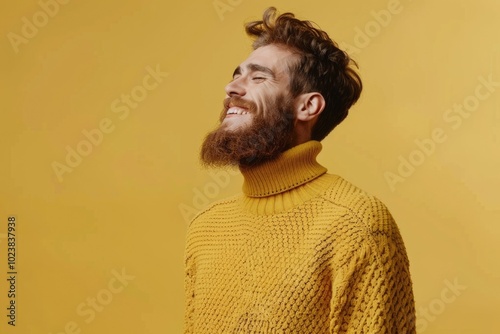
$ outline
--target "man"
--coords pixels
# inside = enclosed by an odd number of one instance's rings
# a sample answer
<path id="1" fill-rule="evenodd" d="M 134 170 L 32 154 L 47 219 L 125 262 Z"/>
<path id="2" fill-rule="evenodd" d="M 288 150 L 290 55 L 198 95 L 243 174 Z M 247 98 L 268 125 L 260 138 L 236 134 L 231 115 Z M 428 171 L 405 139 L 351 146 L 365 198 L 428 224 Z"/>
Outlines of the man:
<path id="1" fill-rule="evenodd" d="M 218 128 L 207 135 L 201 150 L 201 162 L 210 167 L 238 166 L 244 177 L 243 194 L 213 204 L 197 215 L 189 226 L 186 247 L 186 298 L 185 333 L 397 333 L 402 334 L 415 333 L 415 311 L 407 254 L 397 226 L 383 203 L 336 175 L 329 174 L 315 159 L 322 147 L 320 141 L 346 117 L 349 109 L 358 99 L 362 89 L 361 79 L 352 68 L 352 61 L 326 34 L 307 21 L 299 21 L 290 12 L 279 16 L 272 7 L 264 12 L 263 20 L 247 23 L 246 32 L 255 39 L 253 53 L 234 70 L 232 81 L 226 86 L 226 97 Z"/>

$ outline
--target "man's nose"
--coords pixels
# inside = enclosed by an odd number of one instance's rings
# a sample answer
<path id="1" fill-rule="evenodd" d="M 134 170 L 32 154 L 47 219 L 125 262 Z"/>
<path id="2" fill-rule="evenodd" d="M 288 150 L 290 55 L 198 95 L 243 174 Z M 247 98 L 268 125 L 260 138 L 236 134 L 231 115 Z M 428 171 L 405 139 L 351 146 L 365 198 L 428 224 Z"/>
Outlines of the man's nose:
<path id="1" fill-rule="evenodd" d="M 244 84 L 244 80 L 243 76 L 239 76 L 241 77 L 236 78 L 226 85 L 225 89 L 227 96 L 231 97 L 232 96 L 243 96 L 247 93 L 246 92 Z"/>

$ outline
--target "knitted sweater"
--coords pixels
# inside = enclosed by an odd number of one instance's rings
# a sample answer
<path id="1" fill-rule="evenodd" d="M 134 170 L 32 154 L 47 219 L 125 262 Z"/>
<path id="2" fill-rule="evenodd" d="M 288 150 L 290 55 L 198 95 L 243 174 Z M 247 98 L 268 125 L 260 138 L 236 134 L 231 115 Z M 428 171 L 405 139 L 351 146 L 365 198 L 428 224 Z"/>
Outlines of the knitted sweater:
<path id="1" fill-rule="evenodd" d="M 415 333 L 415 310 L 407 254 L 398 228 L 389 212 L 382 202 L 338 176 L 326 173 L 326 169 L 315 160 L 322 147 L 318 141 L 310 141 L 287 150 L 274 160 L 252 168 L 240 168 L 244 177 L 243 194 L 214 203 L 196 216 L 189 225 L 186 244 L 185 262 L 186 270 L 185 282 L 186 294 L 185 333 L 205 334 L 263 333 L 391 333 L 406 334 Z"/>

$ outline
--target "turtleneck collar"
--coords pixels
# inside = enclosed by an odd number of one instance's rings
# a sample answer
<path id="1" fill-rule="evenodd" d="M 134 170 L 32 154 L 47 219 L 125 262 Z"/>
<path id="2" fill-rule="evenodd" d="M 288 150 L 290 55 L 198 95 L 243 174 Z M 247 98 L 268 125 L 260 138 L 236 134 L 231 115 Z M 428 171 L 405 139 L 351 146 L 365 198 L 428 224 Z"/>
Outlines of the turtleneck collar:
<path id="1" fill-rule="evenodd" d="M 322 144 L 317 141 L 309 141 L 291 148 L 283 153 L 275 159 L 254 167 L 239 167 L 244 177 L 243 192 L 247 197 L 260 198 L 283 193 L 307 183 L 312 180 L 326 173 L 327 169 L 317 162 L 316 158 L 322 148 Z"/>

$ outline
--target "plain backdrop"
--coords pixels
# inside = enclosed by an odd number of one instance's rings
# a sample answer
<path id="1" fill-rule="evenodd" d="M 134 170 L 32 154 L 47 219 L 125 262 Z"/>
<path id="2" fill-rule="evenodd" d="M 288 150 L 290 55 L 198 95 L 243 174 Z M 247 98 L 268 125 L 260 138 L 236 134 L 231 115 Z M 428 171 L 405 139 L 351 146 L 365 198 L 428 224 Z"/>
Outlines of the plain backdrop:
<path id="1" fill-rule="evenodd" d="M 389 207 L 400 228 L 410 258 L 420 333 L 496 333 L 500 324 L 500 267 L 498 263 L 500 227 L 500 62 L 500 3 L 494 0 L 288 1 L 239 0 L 167 1 L 22 1 L 0 3 L 1 98 L 0 103 L 0 254 L 0 330 L 7 333 L 181 333 L 183 324 L 183 257 L 186 228 L 190 218 L 205 204 L 240 191 L 242 180 L 240 174 L 202 170 L 197 162 L 202 137 L 217 124 L 226 85 L 235 67 L 252 51 L 242 23 L 261 18 L 263 10 L 270 5 L 316 23 L 357 60 L 365 87 L 362 96 L 344 123 L 325 139 L 319 160 L 331 173 L 338 174 L 381 199 Z M 8 326 L 7 243 L 7 218 L 15 215 L 17 244 L 16 327 Z"/>

